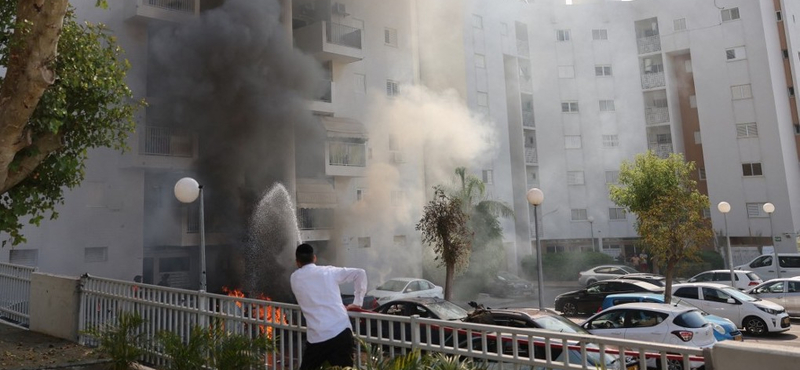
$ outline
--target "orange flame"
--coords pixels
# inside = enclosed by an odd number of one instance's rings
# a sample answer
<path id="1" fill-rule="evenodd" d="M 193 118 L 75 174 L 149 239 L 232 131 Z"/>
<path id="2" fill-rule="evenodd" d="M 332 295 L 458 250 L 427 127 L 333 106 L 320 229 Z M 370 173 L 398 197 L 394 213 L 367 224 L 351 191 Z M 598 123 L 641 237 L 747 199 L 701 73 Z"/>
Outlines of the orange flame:
<path id="1" fill-rule="evenodd" d="M 247 317 L 256 318 L 261 321 L 265 321 L 269 323 L 277 324 L 281 323 L 286 325 L 286 320 L 282 314 L 280 308 L 265 305 L 251 304 L 249 308 L 249 312 L 245 310 L 242 302 L 236 300 L 235 304 L 249 315 Z M 240 298 L 246 298 L 245 294 L 240 289 L 229 289 L 226 285 L 221 289 L 229 296 Z M 258 325 L 261 334 L 266 334 L 270 340 L 273 336 L 273 327 L 265 325 Z M 266 301 L 272 301 L 271 298 L 263 294 L 259 294 L 256 299 Z"/>

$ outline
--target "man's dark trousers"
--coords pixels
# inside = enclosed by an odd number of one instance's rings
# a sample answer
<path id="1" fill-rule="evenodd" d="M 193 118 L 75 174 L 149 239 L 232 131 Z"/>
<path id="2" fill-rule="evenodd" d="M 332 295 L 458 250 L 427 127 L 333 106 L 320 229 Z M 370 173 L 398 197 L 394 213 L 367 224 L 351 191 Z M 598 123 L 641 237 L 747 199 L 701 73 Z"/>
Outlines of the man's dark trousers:
<path id="1" fill-rule="evenodd" d="M 306 343 L 301 363 L 300 370 L 315 370 L 319 368 L 326 362 L 333 366 L 346 367 L 353 367 L 353 357 L 355 348 L 351 329 L 347 328 L 336 336 L 328 340 L 317 343 Z"/>

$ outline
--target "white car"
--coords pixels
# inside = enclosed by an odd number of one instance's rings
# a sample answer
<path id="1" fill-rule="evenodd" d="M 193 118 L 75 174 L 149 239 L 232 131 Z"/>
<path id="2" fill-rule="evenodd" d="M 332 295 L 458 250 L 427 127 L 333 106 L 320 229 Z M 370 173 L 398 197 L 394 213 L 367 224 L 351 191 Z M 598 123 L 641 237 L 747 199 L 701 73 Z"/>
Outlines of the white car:
<path id="1" fill-rule="evenodd" d="M 765 254 L 756 258 L 744 265 L 736 266 L 735 269 L 740 270 L 750 270 L 756 273 L 761 277 L 765 279 L 770 279 L 777 278 L 777 272 L 776 265 L 773 254 Z M 800 276 L 800 253 L 778 253 L 778 258 L 780 266 L 781 278 L 785 277 Z"/>
<path id="2" fill-rule="evenodd" d="M 753 297 L 732 287 L 720 284 L 708 283 L 687 283 L 673 286 L 673 296 L 682 299 L 711 314 L 729 319 L 740 328 L 745 328 L 751 335 L 761 335 L 771 332 L 782 332 L 790 329 L 790 322 L 789 317 L 782 306 L 772 302 Z"/>
<path id="3" fill-rule="evenodd" d="M 686 281 L 690 283 L 701 282 L 716 283 L 731 286 L 730 275 L 730 270 L 710 270 L 696 275 Z M 734 287 L 742 291 L 747 290 L 762 283 L 763 281 L 758 275 L 751 271 L 745 270 L 734 270 L 734 276 L 735 282 Z"/>
<path id="4" fill-rule="evenodd" d="M 757 298 L 761 298 L 783 306 L 786 310 L 789 316 L 797 317 L 800 316 L 800 277 L 787 278 L 773 279 L 763 283 L 746 292 Z"/>
<path id="5" fill-rule="evenodd" d="M 614 279 L 624 275 L 641 273 L 632 267 L 621 265 L 602 265 L 583 271 L 579 272 L 578 280 L 580 284 L 587 286 L 599 281 Z"/>
<path id="6" fill-rule="evenodd" d="M 617 306 L 613 306 L 589 318 L 582 324 L 583 328 L 596 335 L 617 338 L 703 348 L 711 347 L 717 342 L 714 335 L 715 326 L 705 319 L 699 309 L 692 307 L 667 305 L 658 303 L 628 303 Z M 680 360 L 670 360 L 669 366 L 657 366 L 655 359 L 648 359 L 648 367 L 654 367 L 674 369 L 683 367 Z M 691 368 L 701 367 L 703 362 L 691 362 Z"/>
<path id="7" fill-rule="evenodd" d="M 378 304 L 383 304 L 392 300 L 404 298 L 417 297 L 431 297 L 444 298 L 443 288 L 434 284 L 427 280 L 414 278 L 393 278 L 383 283 L 375 289 L 368 292 L 367 295 L 376 297 Z"/>

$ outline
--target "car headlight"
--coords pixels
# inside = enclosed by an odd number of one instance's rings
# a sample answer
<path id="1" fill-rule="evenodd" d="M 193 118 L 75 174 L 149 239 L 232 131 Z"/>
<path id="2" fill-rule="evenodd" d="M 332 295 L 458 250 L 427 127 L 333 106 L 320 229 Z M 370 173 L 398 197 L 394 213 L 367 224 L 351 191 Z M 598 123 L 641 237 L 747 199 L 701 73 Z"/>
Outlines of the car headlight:
<path id="1" fill-rule="evenodd" d="M 758 306 L 756 307 L 761 310 L 763 310 L 762 311 L 771 315 L 776 315 L 780 312 L 777 310 L 771 309 L 766 307 Z"/>
<path id="2" fill-rule="evenodd" d="M 712 323 L 713 330 L 720 334 L 725 334 L 726 332 L 726 331 L 721 325 L 714 323 Z"/>

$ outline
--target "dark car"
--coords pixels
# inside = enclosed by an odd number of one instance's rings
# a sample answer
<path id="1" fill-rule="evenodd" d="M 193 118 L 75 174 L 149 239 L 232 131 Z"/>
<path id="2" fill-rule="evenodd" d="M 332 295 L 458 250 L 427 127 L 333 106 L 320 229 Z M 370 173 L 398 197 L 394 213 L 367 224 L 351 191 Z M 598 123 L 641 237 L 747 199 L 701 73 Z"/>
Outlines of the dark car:
<path id="1" fill-rule="evenodd" d="M 523 328 L 533 328 L 579 334 L 589 334 L 589 332 L 565 317 L 552 310 L 547 309 L 527 308 L 503 308 L 499 309 L 485 308 L 472 302 L 469 304 L 475 308 L 464 321 L 469 322 L 482 323 L 508 327 Z"/>
<path id="2" fill-rule="evenodd" d="M 506 271 L 501 271 L 494 275 L 487 285 L 488 293 L 494 296 L 501 297 L 507 297 L 529 295 L 534 295 L 535 291 L 534 284 Z"/>
<path id="3" fill-rule="evenodd" d="M 606 296 L 610 294 L 621 293 L 646 292 L 664 294 L 664 288 L 649 283 L 632 280 L 628 281 L 618 280 L 607 280 L 594 283 L 583 289 L 575 291 L 564 293 L 556 297 L 555 302 L 555 309 L 567 315 L 574 315 L 582 313 L 587 314 L 591 314 L 597 312 Z"/>
<path id="4" fill-rule="evenodd" d="M 417 315 L 422 318 L 430 318 L 444 320 L 454 320 L 461 321 L 467 317 L 467 311 L 455 304 L 440 298 L 430 297 L 416 297 L 390 301 L 378 307 L 373 312 L 390 315 L 405 316 Z M 359 334 L 371 337 L 375 337 L 411 340 L 411 329 L 410 324 L 404 324 L 397 322 L 388 322 L 384 320 L 361 318 L 359 322 Z M 438 344 L 443 340 L 447 344 L 452 344 L 452 330 L 444 330 L 445 336 L 441 339 L 438 327 L 431 326 L 431 343 Z M 420 341 L 427 342 L 428 330 L 423 329 L 421 333 Z"/>
<path id="5" fill-rule="evenodd" d="M 375 297 L 367 295 L 364 298 L 361 308 L 367 310 L 373 310 L 379 306 L 377 299 Z M 342 294 L 342 301 L 345 306 L 352 304 L 354 300 L 355 296 L 350 294 Z"/>

